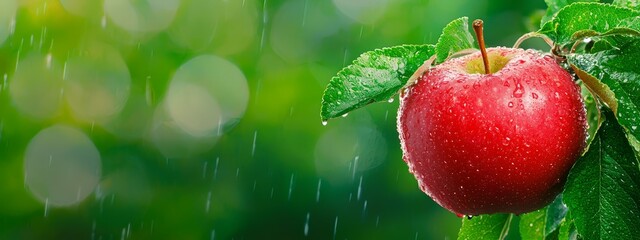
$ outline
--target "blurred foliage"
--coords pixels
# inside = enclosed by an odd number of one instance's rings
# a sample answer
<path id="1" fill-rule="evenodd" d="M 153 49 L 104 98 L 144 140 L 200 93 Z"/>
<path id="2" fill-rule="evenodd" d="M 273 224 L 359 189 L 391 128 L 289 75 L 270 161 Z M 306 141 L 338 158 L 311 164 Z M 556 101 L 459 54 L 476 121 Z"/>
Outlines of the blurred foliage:
<path id="1" fill-rule="evenodd" d="M 487 44 L 509 46 L 533 24 L 529 18 L 545 7 L 543 1 L 399 0 L 336 0 L 330 1 L 286 0 L 142 0 L 3 0 L 0 4 L 0 177 L 0 238 L 5 239 L 440 239 L 455 239 L 461 220 L 442 208 L 421 192 L 402 159 L 395 124 L 397 102 L 378 103 L 322 126 L 319 115 L 322 91 L 333 75 L 362 52 L 392 45 L 434 43 L 446 23 L 461 16 L 484 19 Z M 27 178 L 53 185 L 56 179 L 50 176 L 30 176 L 24 162 L 34 148 L 29 148 L 32 139 L 42 130 L 59 124 L 73 127 L 86 135 L 99 152 L 100 170 L 99 181 L 88 197 L 70 206 L 53 206 L 47 202 L 53 191 L 38 195 Z M 199 83 L 202 89 L 172 87 L 182 75 L 192 78 L 211 79 L 215 84 Z M 210 65 L 198 68 L 192 59 L 211 55 Z M 524 46 L 544 49 L 544 43 L 531 41 Z M 172 107 L 171 91 L 177 92 L 177 107 Z M 65 175 L 80 182 L 85 176 Z M 229 81 L 235 81 L 229 90 L 224 87 Z M 219 119 L 220 123 L 211 124 L 210 119 Z M 88 173 L 81 169 L 69 173 Z"/>

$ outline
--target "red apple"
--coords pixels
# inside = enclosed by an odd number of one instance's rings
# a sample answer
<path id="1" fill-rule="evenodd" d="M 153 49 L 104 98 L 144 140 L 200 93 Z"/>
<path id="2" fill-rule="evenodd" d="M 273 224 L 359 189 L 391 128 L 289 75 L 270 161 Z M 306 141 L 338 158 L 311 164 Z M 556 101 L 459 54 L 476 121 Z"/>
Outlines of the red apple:
<path id="1" fill-rule="evenodd" d="M 572 79 L 571 75 L 557 64 L 553 57 L 536 51 L 510 48 L 489 48 L 487 53 L 491 73 L 485 74 L 483 60 L 479 52 L 447 61 L 430 69 L 413 85 L 407 88 L 401 99 L 398 120 L 398 125 L 403 153 L 403 158 L 417 179 L 422 190 L 444 208 L 461 215 L 472 215 L 502 213 L 524 213 L 538 209 L 550 203 L 561 191 L 570 169 L 581 153 L 585 145 L 587 123 L 585 109 L 579 89 Z"/>

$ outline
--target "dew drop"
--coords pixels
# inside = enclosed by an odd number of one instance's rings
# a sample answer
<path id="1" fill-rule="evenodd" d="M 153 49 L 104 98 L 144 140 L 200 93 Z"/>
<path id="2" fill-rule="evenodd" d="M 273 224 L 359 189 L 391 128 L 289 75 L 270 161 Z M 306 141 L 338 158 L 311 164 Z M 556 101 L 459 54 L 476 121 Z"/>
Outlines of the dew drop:
<path id="1" fill-rule="evenodd" d="M 394 102 L 394 98 L 390 98 L 388 101 L 389 103 L 393 103 Z"/>
<path id="2" fill-rule="evenodd" d="M 348 113 L 346 113 L 341 116 L 343 117 L 347 117 L 348 115 Z"/>
<path id="3" fill-rule="evenodd" d="M 465 217 L 469 220 L 471 220 L 473 217 L 473 215 L 468 215 Z"/>
<path id="4" fill-rule="evenodd" d="M 514 103 L 513 102 L 509 102 L 508 105 L 508 107 L 512 108 L 514 105 Z"/>
<path id="5" fill-rule="evenodd" d="M 325 126 L 327 125 L 327 121 L 322 121 L 322 125 Z"/>

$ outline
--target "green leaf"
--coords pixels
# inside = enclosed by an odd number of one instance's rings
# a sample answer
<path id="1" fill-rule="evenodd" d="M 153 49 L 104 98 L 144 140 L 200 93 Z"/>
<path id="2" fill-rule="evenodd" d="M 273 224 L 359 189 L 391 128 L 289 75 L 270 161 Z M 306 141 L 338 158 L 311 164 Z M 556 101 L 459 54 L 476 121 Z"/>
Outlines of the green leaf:
<path id="1" fill-rule="evenodd" d="M 496 240 L 505 238 L 509 230 L 509 226 L 513 216 L 512 214 L 494 214 L 492 215 L 482 215 L 474 217 L 471 219 L 464 219 L 458 236 L 458 240 Z"/>
<path id="2" fill-rule="evenodd" d="M 452 21 L 446 25 L 436 45 L 436 63 L 442 63 L 451 55 L 462 50 L 474 48 L 474 39 L 469 30 L 468 17 L 462 17 Z"/>
<path id="3" fill-rule="evenodd" d="M 520 219 L 519 229 L 522 239 L 547 239 L 551 238 L 558 233 L 557 231 L 567 212 L 567 208 L 562 202 L 562 197 L 558 196 L 550 205 L 542 209 L 522 215 Z"/>
<path id="4" fill-rule="evenodd" d="M 578 234 L 574 224 L 573 219 L 569 213 L 563 220 L 559 226 L 559 230 L 558 239 L 563 240 L 574 240 L 578 238 Z"/>
<path id="5" fill-rule="evenodd" d="M 544 0 L 548 7 L 546 13 L 542 18 L 540 22 L 540 27 L 541 27 L 547 22 L 552 19 L 555 14 L 561 9 L 566 6 L 576 2 L 599 2 L 599 0 Z"/>
<path id="6" fill-rule="evenodd" d="M 568 63 L 572 65 L 576 73 L 591 90 L 613 110 L 617 117 L 620 124 L 636 139 L 640 139 L 640 67 L 640 37 L 614 49 L 587 54 L 571 54 L 567 56 Z"/>
<path id="7" fill-rule="evenodd" d="M 569 209 L 578 233 L 585 239 L 640 239 L 640 171 L 636 157 L 625 136 L 624 130 L 618 123 L 611 110 L 604 108 L 602 112 L 603 121 L 589 149 L 576 163 L 569 174 L 563 195 L 565 202 Z"/>
<path id="8" fill-rule="evenodd" d="M 601 3 L 574 3 L 563 8 L 556 14 L 554 18 L 544 24 L 539 32 L 548 36 L 558 45 L 562 46 L 572 42 L 581 37 L 588 36 L 595 36 L 606 33 L 613 34 L 623 34 L 627 31 L 616 30 L 616 28 L 624 28 L 636 31 L 640 31 L 640 29 L 635 25 L 623 20 L 639 16 L 640 12 L 634 10 Z"/>
<path id="9" fill-rule="evenodd" d="M 629 8 L 636 9 L 640 9 L 640 5 L 638 0 L 614 0 L 612 3 L 612 4 L 617 6 Z"/>
<path id="10" fill-rule="evenodd" d="M 344 68 L 334 77 L 330 81 L 325 91 L 322 99 L 321 114 L 322 120 L 338 117 L 353 110 L 374 102 L 385 101 L 391 98 L 401 89 L 416 70 L 428 59 L 435 53 L 435 47 L 432 45 L 404 45 L 374 50 L 362 54 L 350 65 Z"/>

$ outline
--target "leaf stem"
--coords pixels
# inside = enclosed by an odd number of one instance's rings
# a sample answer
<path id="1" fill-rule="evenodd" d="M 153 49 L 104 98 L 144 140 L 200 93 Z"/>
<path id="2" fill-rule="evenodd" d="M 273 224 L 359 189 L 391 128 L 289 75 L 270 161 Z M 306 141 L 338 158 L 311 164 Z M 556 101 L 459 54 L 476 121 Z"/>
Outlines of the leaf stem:
<path id="1" fill-rule="evenodd" d="M 490 75 L 490 71 L 488 58 L 486 50 L 486 48 L 483 35 L 483 22 L 481 19 L 477 19 L 473 21 L 473 27 L 478 43 L 482 56 L 484 67 L 485 73 Z"/>
<path id="2" fill-rule="evenodd" d="M 545 41 L 545 43 L 551 47 L 552 49 L 554 46 L 554 42 L 547 36 L 543 34 L 541 34 L 537 32 L 530 32 L 526 34 L 525 34 L 518 39 L 514 45 L 513 48 L 519 48 L 519 47 L 524 41 L 533 37 L 537 37 L 540 38 Z"/>

